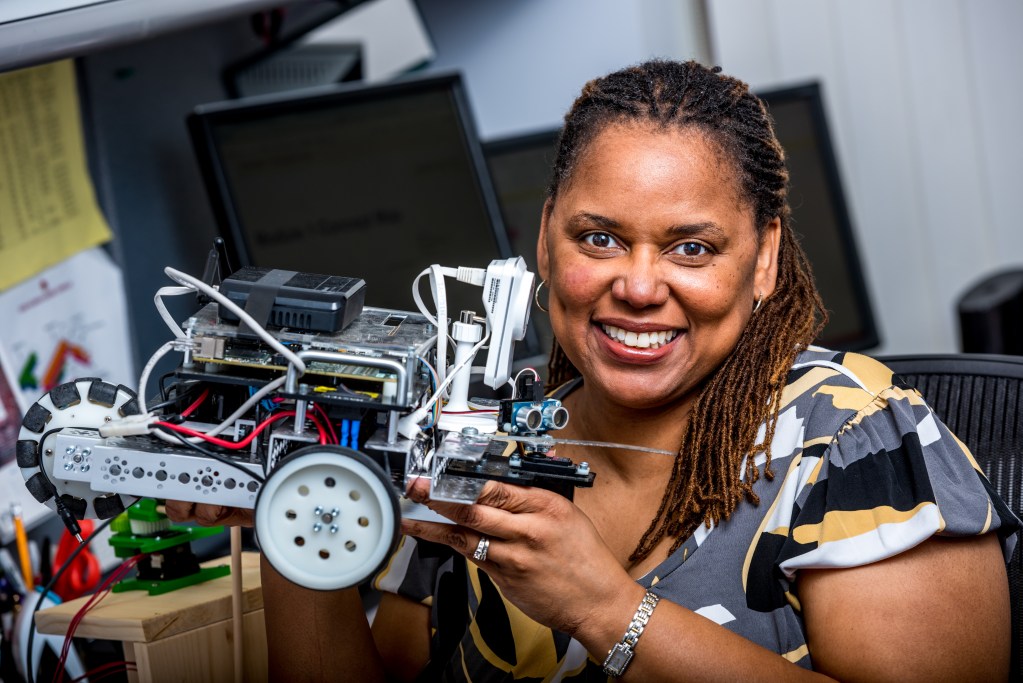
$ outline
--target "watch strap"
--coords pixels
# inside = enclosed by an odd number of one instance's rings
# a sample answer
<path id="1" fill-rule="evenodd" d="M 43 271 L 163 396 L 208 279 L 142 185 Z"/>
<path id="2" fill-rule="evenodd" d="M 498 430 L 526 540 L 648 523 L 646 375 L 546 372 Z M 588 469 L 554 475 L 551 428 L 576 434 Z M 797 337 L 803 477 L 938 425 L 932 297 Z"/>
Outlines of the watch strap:
<path id="1" fill-rule="evenodd" d="M 634 655 L 634 650 L 640 637 L 644 631 L 655 608 L 660 598 L 652 592 L 647 591 L 645 595 L 620 641 L 615 644 L 608 653 L 603 664 L 603 672 L 610 677 L 619 677 L 623 675 Z"/>

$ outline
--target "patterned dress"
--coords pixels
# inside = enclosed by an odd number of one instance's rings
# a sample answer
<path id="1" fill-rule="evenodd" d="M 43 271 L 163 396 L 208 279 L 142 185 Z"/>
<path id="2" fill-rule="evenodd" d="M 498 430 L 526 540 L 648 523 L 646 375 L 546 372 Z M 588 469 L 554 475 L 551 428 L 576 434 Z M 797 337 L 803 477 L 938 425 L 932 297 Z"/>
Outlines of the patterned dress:
<path id="1" fill-rule="evenodd" d="M 761 505 L 743 504 L 715 529 L 701 528 L 639 583 L 666 599 L 686 607 L 801 666 L 812 669 L 795 578 L 801 569 L 853 567 L 882 560 L 912 548 L 932 536 L 966 536 L 996 532 L 1008 559 L 1020 524 L 984 477 L 969 451 L 936 417 L 917 392 L 901 383 L 885 366 L 865 356 L 812 347 L 798 357 L 789 374 L 771 450 L 774 480 L 760 477 L 755 485 Z M 506 601 L 484 571 L 444 547 L 405 538 L 389 564 L 375 580 L 376 587 L 431 606 L 434 631 L 433 660 L 421 681 L 606 681 L 600 666 L 577 641 L 534 622 Z M 758 454 L 756 462 L 763 469 L 764 455 Z"/>

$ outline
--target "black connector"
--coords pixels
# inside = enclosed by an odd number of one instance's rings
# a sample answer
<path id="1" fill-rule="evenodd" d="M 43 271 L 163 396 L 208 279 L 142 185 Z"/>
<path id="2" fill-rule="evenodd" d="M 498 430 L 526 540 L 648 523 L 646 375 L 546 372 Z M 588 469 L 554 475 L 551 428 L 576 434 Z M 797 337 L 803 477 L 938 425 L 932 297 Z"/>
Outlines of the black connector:
<path id="1" fill-rule="evenodd" d="M 77 519 L 62 500 L 60 496 L 55 496 L 54 500 L 57 513 L 71 535 L 75 537 L 79 544 L 83 544 L 83 539 L 81 535 L 81 529 Z"/>

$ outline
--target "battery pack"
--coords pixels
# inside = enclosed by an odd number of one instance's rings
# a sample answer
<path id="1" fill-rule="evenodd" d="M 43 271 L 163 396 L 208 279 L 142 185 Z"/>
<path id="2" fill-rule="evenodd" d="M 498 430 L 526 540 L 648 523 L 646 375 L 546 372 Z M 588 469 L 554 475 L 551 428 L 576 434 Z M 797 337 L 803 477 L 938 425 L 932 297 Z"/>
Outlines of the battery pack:
<path id="1" fill-rule="evenodd" d="M 253 267 L 243 267 L 229 276 L 220 284 L 220 292 L 243 309 L 261 325 L 313 332 L 338 332 L 348 326 L 362 311 L 365 299 L 366 282 L 360 278 L 303 273 L 285 270 Z M 226 320 L 239 321 L 239 317 L 222 305 L 219 315 Z"/>

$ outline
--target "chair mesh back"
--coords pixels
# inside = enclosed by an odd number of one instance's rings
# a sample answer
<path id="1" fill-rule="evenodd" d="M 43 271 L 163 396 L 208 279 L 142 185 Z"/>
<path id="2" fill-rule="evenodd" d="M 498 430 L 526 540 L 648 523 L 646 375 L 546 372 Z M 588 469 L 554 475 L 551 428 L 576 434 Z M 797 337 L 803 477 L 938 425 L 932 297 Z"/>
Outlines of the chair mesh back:
<path id="1" fill-rule="evenodd" d="M 1019 517 L 1023 518 L 1023 399 L 1023 377 L 1011 377 L 962 374 L 944 374 L 936 367 L 933 372 L 920 371 L 916 364 L 911 372 L 900 372 L 898 362 L 886 361 L 907 383 L 916 387 L 940 418 L 970 449 L 977 461 L 1005 502 Z M 1012 638 L 1012 670 L 1010 680 L 1023 680 L 1023 548 L 1023 539 L 1019 539 L 1008 568 L 1010 586 L 1013 633 Z M 1019 367 L 1023 368 L 1023 357 Z"/>

